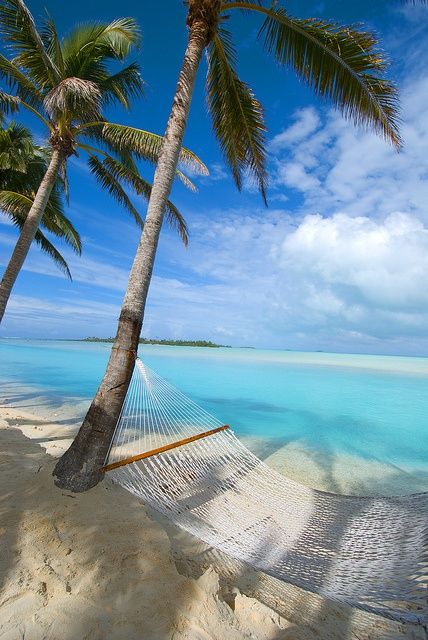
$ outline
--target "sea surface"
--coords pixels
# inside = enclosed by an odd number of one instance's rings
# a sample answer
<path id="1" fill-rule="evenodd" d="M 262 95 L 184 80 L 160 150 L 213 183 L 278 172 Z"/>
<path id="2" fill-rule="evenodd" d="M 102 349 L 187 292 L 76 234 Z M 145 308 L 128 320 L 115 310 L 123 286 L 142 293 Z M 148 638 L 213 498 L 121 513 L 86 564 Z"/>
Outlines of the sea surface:
<path id="1" fill-rule="evenodd" d="M 341 460 L 340 475 L 344 475 L 359 466 L 359 476 L 368 468 L 372 474 L 374 463 L 396 478 L 394 486 L 403 491 L 428 490 L 428 358 L 422 358 L 314 353 L 267 350 L 222 348 L 216 349 L 143 345 L 139 352 L 145 363 L 222 421 L 229 424 L 261 457 L 278 462 L 278 452 L 284 452 L 283 464 L 293 467 L 292 454 L 302 460 L 303 451 L 308 460 L 329 460 L 332 466 Z M 111 344 L 66 341 L 36 341 L 1 339 L 0 344 L 0 384 L 13 386 L 12 404 L 19 400 L 20 394 L 43 399 L 53 405 L 91 399 L 102 376 Z"/>

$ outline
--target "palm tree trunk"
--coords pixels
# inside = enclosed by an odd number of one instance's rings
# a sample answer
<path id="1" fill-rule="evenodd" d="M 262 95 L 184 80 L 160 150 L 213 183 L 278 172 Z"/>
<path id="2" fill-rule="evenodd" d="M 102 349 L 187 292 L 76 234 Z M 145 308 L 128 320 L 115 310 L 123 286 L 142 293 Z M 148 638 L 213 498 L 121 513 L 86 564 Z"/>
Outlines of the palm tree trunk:
<path id="1" fill-rule="evenodd" d="M 51 158 L 50 162 L 27 216 L 9 262 L 4 272 L 0 286 L 0 324 L 2 320 L 14 285 L 26 258 L 46 208 L 47 203 L 56 180 L 62 159 L 61 152 L 54 149 Z"/>
<path id="2" fill-rule="evenodd" d="M 87 490 L 99 482 L 103 475 L 101 471 L 130 381 L 132 374 L 144 315 L 145 305 L 152 274 L 154 262 L 166 204 L 173 182 L 188 116 L 196 75 L 203 51 L 207 43 L 208 26 L 202 21 L 194 21 L 189 30 L 189 37 L 167 126 L 163 145 L 154 177 L 153 186 L 143 230 L 130 274 L 118 324 L 117 332 L 105 374 L 79 431 L 71 446 L 58 462 L 53 473 L 56 477 L 55 483 L 62 488 L 78 492 Z"/>

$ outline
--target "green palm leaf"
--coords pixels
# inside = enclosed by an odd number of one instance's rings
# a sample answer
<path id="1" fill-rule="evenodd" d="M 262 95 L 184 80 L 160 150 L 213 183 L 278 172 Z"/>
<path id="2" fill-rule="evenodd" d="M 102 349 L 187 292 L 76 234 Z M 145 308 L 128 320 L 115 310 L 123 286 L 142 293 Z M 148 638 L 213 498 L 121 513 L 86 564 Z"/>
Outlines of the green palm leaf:
<path id="1" fill-rule="evenodd" d="M 61 238 L 79 255 L 82 253 L 82 244 L 80 235 L 68 217 L 62 212 L 62 200 L 61 195 L 57 188 L 52 191 L 47 205 L 45 213 L 42 219 L 41 224 L 44 228 Z"/>
<path id="2" fill-rule="evenodd" d="M 11 192 L 0 191 L 0 207 L 4 212 L 8 214 L 12 221 L 18 228 L 22 229 L 29 209 L 27 201 L 22 199 L 20 194 L 15 194 Z M 46 237 L 40 229 L 38 229 L 34 239 L 44 253 L 46 253 L 55 263 L 58 268 L 71 280 L 72 276 L 67 263 L 59 251 L 55 247 Z"/>
<path id="3" fill-rule="evenodd" d="M 152 187 L 149 182 L 143 179 L 137 171 L 125 166 L 109 155 L 103 161 L 103 167 L 109 174 L 117 180 L 123 182 L 127 185 L 132 188 L 137 195 L 142 195 L 148 201 L 150 198 Z M 187 246 L 189 238 L 187 225 L 183 216 L 172 202 L 168 199 L 165 211 L 167 221 L 171 227 L 178 232 L 185 246 Z"/>
<path id="4" fill-rule="evenodd" d="M 134 206 L 132 204 L 121 183 L 131 188 L 137 196 L 142 196 L 148 201 L 151 194 L 151 185 L 139 175 L 136 169 L 132 169 L 124 165 L 111 156 L 107 156 L 101 161 L 95 156 L 91 156 L 89 161 L 91 170 L 96 178 L 113 196 L 113 197 L 133 215 L 139 225 L 143 227 L 144 223 Z M 168 199 L 165 212 L 167 220 L 171 227 L 178 232 L 186 247 L 188 243 L 188 231 L 186 223 L 183 217 L 173 203 Z"/>
<path id="5" fill-rule="evenodd" d="M 1 90 L 0 91 L 0 111 L 2 115 L 8 115 L 17 112 L 22 101 L 17 97 L 9 94 Z"/>
<path id="6" fill-rule="evenodd" d="M 144 92 L 144 85 L 137 63 L 132 63 L 117 73 L 109 76 L 98 83 L 103 97 L 103 101 L 106 105 L 113 101 L 119 101 L 127 110 L 130 105 L 130 100 L 142 96 Z"/>
<path id="7" fill-rule="evenodd" d="M 91 171 L 102 187 L 108 191 L 113 198 L 131 214 L 138 225 L 142 228 L 144 223 L 139 213 L 135 207 L 118 179 L 111 172 L 107 170 L 102 161 L 99 160 L 96 156 L 91 154 L 89 157 L 88 163 Z"/>
<path id="8" fill-rule="evenodd" d="M 105 123 L 103 129 L 103 137 L 120 149 L 130 149 L 137 157 L 156 163 L 163 143 L 163 137 L 147 131 L 124 125 L 109 123 Z M 182 147 L 180 151 L 179 162 L 183 165 L 187 166 L 200 175 L 208 175 L 208 170 L 205 164 L 192 152 L 186 148 Z"/>
<path id="9" fill-rule="evenodd" d="M 398 129 L 398 104 L 396 87 L 378 74 L 385 72 L 386 64 L 384 56 L 376 49 L 377 40 L 371 33 L 317 19 L 299 19 L 289 16 L 281 6 L 268 8 L 249 2 L 232 2 L 223 5 L 224 10 L 235 8 L 262 13 L 265 19 L 259 33 L 267 50 L 274 55 L 279 63 L 292 66 L 297 74 L 314 89 L 317 94 L 328 97 L 346 116 L 351 118 L 358 124 L 365 124 L 380 132 L 396 146 L 400 146 L 401 142 Z"/>
<path id="10" fill-rule="evenodd" d="M 54 262 L 59 269 L 72 281 L 72 276 L 69 268 L 67 263 L 63 257 L 60 253 L 50 241 L 45 236 L 39 228 L 35 235 L 34 241 L 40 246 L 41 250 L 49 256 Z"/>
<path id="11" fill-rule="evenodd" d="M 32 179 L 33 175 L 28 178 L 27 174 L 32 171 L 36 157 L 31 134 L 28 129 L 16 122 L 11 122 L 7 127 L 0 129 L 0 189 L 6 179 L 13 175 L 13 179 L 24 184 L 28 183 Z"/>
<path id="12" fill-rule="evenodd" d="M 80 254 L 82 248 L 80 236 L 68 218 L 63 214 L 59 195 L 54 192 L 49 201 L 46 210 L 41 222 L 42 226 L 64 240 L 77 254 Z M 17 224 L 23 224 L 33 202 L 32 198 L 24 194 L 6 190 L 0 190 L 0 209 L 9 216 L 12 221 Z"/>
<path id="13" fill-rule="evenodd" d="M 124 60 L 130 51 L 131 47 L 138 45 L 140 41 L 140 33 L 137 23 L 131 18 L 120 18 L 108 23 L 93 23 L 81 25 L 64 38 L 62 45 L 62 53 L 64 61 L 66 75 L 86 78 L 94 80 L 107 78 L 108 72 L 105 62 L 110 59 Z"/>
<path id="14" fill-rule="evenodd" d="M 208 64 L 207 87 L 208 107 L 212 117 L 214 130 L 233 175 L 237 187 L 241 190 L 243 174 L 247 172 L 255 179 L 265 202 L 267 184 L 265 127 L 262 106 L 248 86 L 239 79 L 236 70 L 236 53 L 233 47 L 230 33 L 223 28 L 219 28 L 208 48 Z"/>
<path id="15" fill-rule="evenodd" d="M 106 155 L 112 154 L 119 159 L 124 164 L 131 167 L 135 167 L 135 162 L 133 156 L 132 151 L 125 146 L 118 143 L 104 135 L 104 127 L 105 121 L 93 123 L 88 123 L 76 128 L 75 137 L 78 147 L 88 153 Z M 95 142 L 96 146 L 92 146 Z"/>
<path id="16" fill-rule="evenodd" d="M 42 100 L 42 95 L 37 87 L 26 74 L 25 74 L 12 62 L 4 56 L 0 54 L 0 78 L 5 79 L 11 90 L 14 90 L 17 96 L 29 104 L 36 108 L 40 108 Z"/>
<path id="17" fill-rule="evenodd" d="M 22 0 L 2 0 L 0 7 L 0 30 L 6 43 L 13 49 L 16 55 L 13 62 L 19 67 L 27 69 L 32 79 L 41 86 L 52 86 L 59 78 L 59 72 L 45 49 L 42 39 L 37 30 L 30 12 Z"/>
<path id="18" fill-rule="evenodd" d="M 181 171 L 178 169 L 176 169 L 176 175 L 186 188 L 193 192 L 197 192 L 198 190 L 196 186 L 190 178 Z"/>
<path id="19" fill-rule="evenodd" d="M 49 17 L 46 21 L 41 37 L 44 45 L 48 54 L 60 73 L 61 78 L 65 78 L 65 67 L 61 44 L 54 21 Z"/>
<path id="20" fill-rule="evenodd" d="M 96 44 L 101 47 L 105 47 L 105 51 L 109 51 L 111 55 L 120 60 L 124 60 L 130 51 L 131 47 L 138 46 L 141 40 L 141 33 L 138 24 L 133 18 L 126 17 L 116 19 L 104 27 L 103 32 L 97 37 Z"/>

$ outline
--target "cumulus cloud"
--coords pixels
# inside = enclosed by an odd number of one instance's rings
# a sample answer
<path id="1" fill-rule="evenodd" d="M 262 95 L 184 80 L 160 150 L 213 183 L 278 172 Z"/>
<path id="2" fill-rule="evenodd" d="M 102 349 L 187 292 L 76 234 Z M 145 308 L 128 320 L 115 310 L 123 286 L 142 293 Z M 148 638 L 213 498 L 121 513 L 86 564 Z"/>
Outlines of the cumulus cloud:
<path id="1" fill-rule="evenodd" d="M 282 193 L 285 187 L 294 189 L 304 195 L 301 213 L 309 211 L 331 215 L 339 211 L 351 215 L 366 215 L 380 217 L 387 215 L 393 210 L 408 211 L 428 222 L 427 202 L 428 198 L 428 172 L 426 160 L 426 150 L 428 146 L 428 75 L 404 86 L 402 93 L 402 110 L 404 117 L 402 129 L 404 148 L 400 153 L 378 136 L 355 127 L 343 119 L 341 115 L 333 111 L 320 114 L 321 124 L 315 132 L 304 133 L 297 143 L 289 144 L 285 152 L 280 148 L 275 151 L 272 164 L 274 190 Z M 279 134 L 286 138 L 290 134 L 293 139 L 296 122 Z"/>
<path id="2" fill-rule="evenodd" d="M 408 214 L 393 212 L 382 223 L 363 216 L 353 218 L 343 214 L 336 214 L 328 219 L 318 215 L 307 216 L 295 231 L 287 236 L 282 245 L 281 264 L 283 268 L 303 275 L 321 288 L 332 288 L 338 291 L 343 304 L 342 311 L 356 302 L 368 309 L 428 313 L 428 289 L 425 285 L 428 266 L 428 231 L 419 220 Z"/>
<path id="3" fill-rule="evenodd" d="M 276 178 L 276 184 L 292 187 L 304 193 L 311 192 L 320 186 L 320 182 L 317 177 L 306 171 L 305 167 L 302 163 L 296 162 L 289 162 L 279 165 Z"/>
<path id="4" fill-rule="evenodd" d="M 406 213 L 394 212 L 381 221 L 364 216 L 354 217 L 343 213 L 329 217 L 310 213 L 297 222 L 286 210 L 258 210 L 251 211 L 214 212 L 209 226 L 202 220 L 194 220 L 192 226 L 192 243 L 188 253 L 172 253 L 171 259 L 179 274 L 176 278 L 153 277 L 144 329 L 146 336 L 207 337 L 226 343 L 313 349 L 370 350 L 395 352 L 404 350 L 417 353 L 427 341 L 428 297 L 424 284 L 428 263 L 428 231 L 421 221 Z"/>
<path id="5" fill-rule="evenodd" d="M 312 106 L 296 111 L 293 124 L 283 131 L 272 138 L 269 146 L 270 152 L 276 152 L 281 151 L 299 142 L 315 132 L 320 124 L 320 116 Z"/>

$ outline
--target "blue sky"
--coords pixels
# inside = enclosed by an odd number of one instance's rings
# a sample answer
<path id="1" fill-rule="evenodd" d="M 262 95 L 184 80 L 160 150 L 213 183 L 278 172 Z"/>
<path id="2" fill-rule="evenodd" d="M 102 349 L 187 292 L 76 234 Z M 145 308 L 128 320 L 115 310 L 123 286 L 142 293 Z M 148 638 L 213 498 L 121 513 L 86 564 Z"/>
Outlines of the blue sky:
<path id="1" fill-rule="evenodd" d="M 401 88 L 404 149 L 399 155 L 385 141 L 353 126 L 294 78 L 293 72 L 278 68 L 255 42 L 258 20 L 238 16 L 230 21 L 239 53 L 241 78 L 250 82 L 258 98 L 264 103 L 269 131 L 269 208 L 265 208 L 250 184 L 239 194 L 231 181 L 211 129 L 204 102 L 205 62 L 201 66 L 184 144 L 206 161 L 212 175 L 197 179 L 198 193 L 190 193 L 177 183 L 171 197 L 188 221 L 191 238 L 188 250 L 167 226 L 163 230 L 142 334 L 150 337 L 203 338 L 237 346 L 428 355 L 428 67 L 426 62 L 428 9 L 391 1 L 347 3 L 337 1 L 285 3 L 291 14 L 329 18 L 348 23 L 362 22 L 379 33 L 392 64 L 389 74 Z M 139 236 L 138 228 L 108 195 L 100 191 L 86 169 L 84 156 L 70 160 L 71 201 L 68 212 L 85 241 L 81 259 L 65 251 L 74 279 L 70 283 L 37 248 L 33 248 L 14 291 L 0 335 L 55 338 L 114 335 L 127 275 Z M 28 1 L 32 12 L 39 19 L 46 6 L 62 32 L 77 21 L 132 15 L 141 23 L 144 46 L 133 56 L 141 62 L 147 95 L 128 113 L 117 109 L 109 113 L 110 119 L 163 133 L 186 40 L 185 13 L 181 0 L 168 0 L 160 18 L 157 3 L 124 0 L 119 4 L 104 0 L 68 3 Z M 6 264 L 17 233 L 2 217 L 0 227 L 0 265 Z M 38 137 L 45 135 L 37 122 L 24 118 Z M 151 167 L 141 167 L 145 177 L 152 177 Z M 145 203 L 138 203 L 143 214 Z"/>

